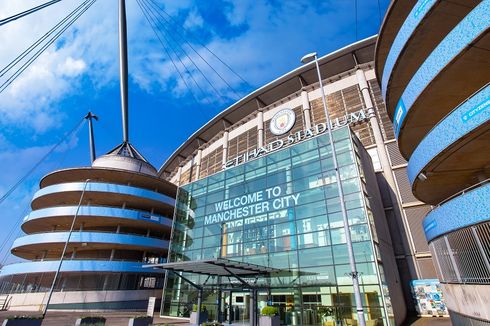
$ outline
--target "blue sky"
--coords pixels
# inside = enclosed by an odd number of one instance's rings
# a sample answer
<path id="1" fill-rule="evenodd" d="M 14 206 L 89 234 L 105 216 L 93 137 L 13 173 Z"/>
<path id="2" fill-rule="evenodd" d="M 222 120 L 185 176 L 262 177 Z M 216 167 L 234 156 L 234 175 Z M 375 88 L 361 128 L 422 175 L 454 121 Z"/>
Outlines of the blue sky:
<path id="1" fill-rule="evenodd" d="M 278 1 L 242 0 L 232 1 L 154 0 L 172 17 L 174 24 L 159 25 L 168 31 L 166 44 L 187 84 L 193 85 L 193 92 L 189 91 L 137 4 L 136 0 L 127 0 L 129 57 L 129 81 L 130 141 L 157 169 L 173 151 L 204 123 L 244 95 L 299 66 L 299 57 L 315 50 L 320 56 L 376 33 L 390 0 L 358 0 L 357 35 L 356 30 L 355 0 L 293 1 Z M 97 155 L 102 155 L 122 141 L 120 110 L 117 44 L 117 0 L 99 0 L 14 82 L 0 96 L 0 197 L 14 184 L 91 109 L 100 119 L 95 125 Z M 42 175 L 59 168 L 89 165 L 87 127 L 85 123 L 77 134 L 67 140 L 11 195 L 0 206 L 0 216 L 3 226 L 0 230 L 0 245 L 6 241 L 0 252 L 0 262 L 13 262 L 15 258 L 5 256 L 19 230 L 16 226 L 29 209 L 29 203 Z M 0 27 L 0 69 L 6 65 L 83 1 L 61 2 L 35 14 Z M 0 1 L 0 19 L 46 2 L 42 0 Z M 243 82 L 204 48 L 203 43 L 247 81 Z M 182 51 L 181 33 L 186 39 L 213 68 L 209 67 L 188 45 L 184 45 L 190 59 Z M 191 74 L 185 72 L 173 51 L 178 54 Z M 193 67 L 191 59 L 199 66 L 206 78 Z M 219 71 L 226 83 L 212 70 Z M 238 95 L 225 84 L 230 85 Z"/>

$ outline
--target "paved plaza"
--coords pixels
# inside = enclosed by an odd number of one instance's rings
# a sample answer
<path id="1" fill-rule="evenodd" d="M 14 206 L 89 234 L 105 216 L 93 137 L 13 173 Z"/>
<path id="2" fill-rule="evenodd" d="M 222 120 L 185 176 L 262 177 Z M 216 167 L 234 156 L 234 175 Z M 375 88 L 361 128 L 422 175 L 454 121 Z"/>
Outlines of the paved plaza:
<path id="1" fill-rule="evenodd" d="M 47 315 L 43 325 L 54 326 L 65 326 L 74 325 L 77 318 L 81 316 L 94 315 L 101 315 L 106 317 L 106 326 L 124 326 L 128 325 L 128 319 L 133 316 L 138 316 L 144 314 L 141 312 L 117 312 L 97 313 L 75 312 L 49 312 Z M 420 318 L 406 324 L 413 326 L 451 326 L 452 324 L 449 318 Z M 185 326 L 189 325 L 188 320 L 183 320 L 168 318 L 161 318 L 155 313 L 154 320 L 155 325 L 180 325 Z M 31 312 L 22 312 L 2 311 L 0 314 L 0 323 L 3 323 L 3 321 L 6 317 L 16 315 L 35 315 Z"/>

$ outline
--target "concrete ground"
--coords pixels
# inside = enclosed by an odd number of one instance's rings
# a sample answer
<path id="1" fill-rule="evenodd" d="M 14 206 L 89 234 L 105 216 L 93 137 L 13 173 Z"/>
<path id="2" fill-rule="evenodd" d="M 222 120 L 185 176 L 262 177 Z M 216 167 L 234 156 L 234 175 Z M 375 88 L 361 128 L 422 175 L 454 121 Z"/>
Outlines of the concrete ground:
<path id="1" fill-rule="evenodd" d="M 405 325 L 416 326 L 453 326 L 449 317 L 425 317 L 423 318 L 419 318 L 415 320 L 409 322 Z"/>
<path id="2" fill-rule="evenodd" d="M 96 316 L 100 315 L 106 317 L 106 326 L 127 326 L 129 319 L 134 316 L 140 316 L 146 314 L 143 312 L 117 312 L 97 313 L 75 312 L 48 312 L 42 324 L 42 325 L 53 326 L 68 326 L 75 325 L 76 319 L 82 316 Z M 154 318 L 154 324 L 179 325 L 183 326 L 188 324 L 188 320 L 183 320 L 167 318 L 161 318 L 155 313 Z M 40 315 L 39 313 L 10 311 L 0 311 L 0 324 L 3 323 L 3 320 L 10 316 L 19 315 Z"/>
<path id="3" fill-rule="evenodd" d="M 95 313 L 73 312 L 48 312 L 42 325 L 53 326 L 69 326 L 74 325 L 77 318 L 89 315 L 93 316 L 100 315 L 106 317 L 106 326 L 127 326 L 129 318 L 136 316 L 143 315 L 143 312 L 117 312 Z M 407 326 L 452 326 L 451 322 L 449 318 L 436 317 L 428 318 L 419 318 L 406 323 Z M 188 320 L 184 320 L 167 318 L 160 318 L 157 313 L 154 316 L 154 324 L 177 325 L 185 326 L 189 325 Z M 1 311 L 0 314 L 0 325 L 6 317 L 17 315 L 40 315 L 39 313 L 25 312 Z"/>

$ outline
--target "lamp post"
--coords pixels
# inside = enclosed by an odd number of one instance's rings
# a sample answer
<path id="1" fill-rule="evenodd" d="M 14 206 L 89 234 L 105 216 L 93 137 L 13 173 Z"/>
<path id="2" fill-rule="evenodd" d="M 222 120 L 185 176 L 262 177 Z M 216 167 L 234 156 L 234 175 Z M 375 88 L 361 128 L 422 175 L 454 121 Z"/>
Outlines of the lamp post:
<path id="1" fill-rule="evenodd" d="M 357 271 L 355 261 L 349 224 L 344 199 L 343 191 L 340 178 L 340 173 L 338 167 L 338 162 L 336 156 L 332 132 L 331 128 L 332 128 L 325 96 L 320 70 L 318 62 L 317 53 L 313 52 L 305 55 L 301 59 L 302 64 L 314 61 L 317 71 L 322 101 L 325 115 L 329 141 L 331 148 L 338 192 L 339 199 L 340 201 L 346 241 L 348 251 L 349 263 L 351 271 L 349 274 L 352 280 L 355 300 L 357 315 L 360 326 L 364 326 L 366 325 L 359 284 L 359 274 Z"/>
<path id="2" fill-rule="evenodd" d="M 65 254 L 67 250 L 68 244 L 72 235 L 76 220 L 78 216 L 79 210 L 82 203 L 86 188 L 90 179 L 86 179 L 84 184 L 79 202 L 73 218 L 69 233 L 64 245 L 64 247 L 60 259 L 60 261 L 51 286 L 46 304 L 43 310 L 42 318 L 44 319 L 53 293 L 56 282 L 61 269 Z"/>

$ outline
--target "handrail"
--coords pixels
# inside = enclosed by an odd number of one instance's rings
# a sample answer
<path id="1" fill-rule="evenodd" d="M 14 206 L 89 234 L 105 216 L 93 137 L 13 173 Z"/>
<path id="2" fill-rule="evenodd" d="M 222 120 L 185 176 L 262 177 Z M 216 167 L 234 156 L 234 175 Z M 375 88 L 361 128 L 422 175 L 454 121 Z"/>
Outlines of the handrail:
<path id="1" fill-rule="evenodd" d="M 490 85 L 490 81 L 488 83 L 481 87 L 481 88 L 474 92 L 466 98 L 449 112 L 434 125 L 425 135 L 421 140 L 419 143 L 420 144 L 424 139 L 428 137 L 428 135 L 442 123 L 443 123 L 446 118 L 450 116 L 453 112 L 457 110 L 463 105 L 480 92 L 484 89 Z"/>
<path id="2" fill-rule="evenodd" d="M 432 209 L 430 210 L 432 211 L 438 208 L 449 201 L 469 191 L 484 185 L 485 184 L 489 182 L 490 182 L 490 178 L 488 178 L 484 180 L 479 182 L 479 183 L 472 185 L 456 193 L 445 199 L 439 203 Z"/>
<path id="3" fill-rule="evenodd" d="M 169 239 L 167 239 L 159 237 L 151 236 L 147 236 L 144 234 L 131 233 L 125 232 L 108 231 L 98 230 L 84 229 L 82 230 L 76 230 L 72 232 L 75 233 L 100 233 L 104 234 L 125 235 L 138 236 L 140 237 L 152 239 L 169 241 Z M 34 232 L 26 234 L 21 237 L 31 236 L 29 235 L 50 234 L 55 234 L 66 233 L 70 231 L 68 230 L 57 230 L 53 231 L 47 230 L 49 231 L 44 231 Z M 88 241 L 83 241 L 86 242 Z"/>

